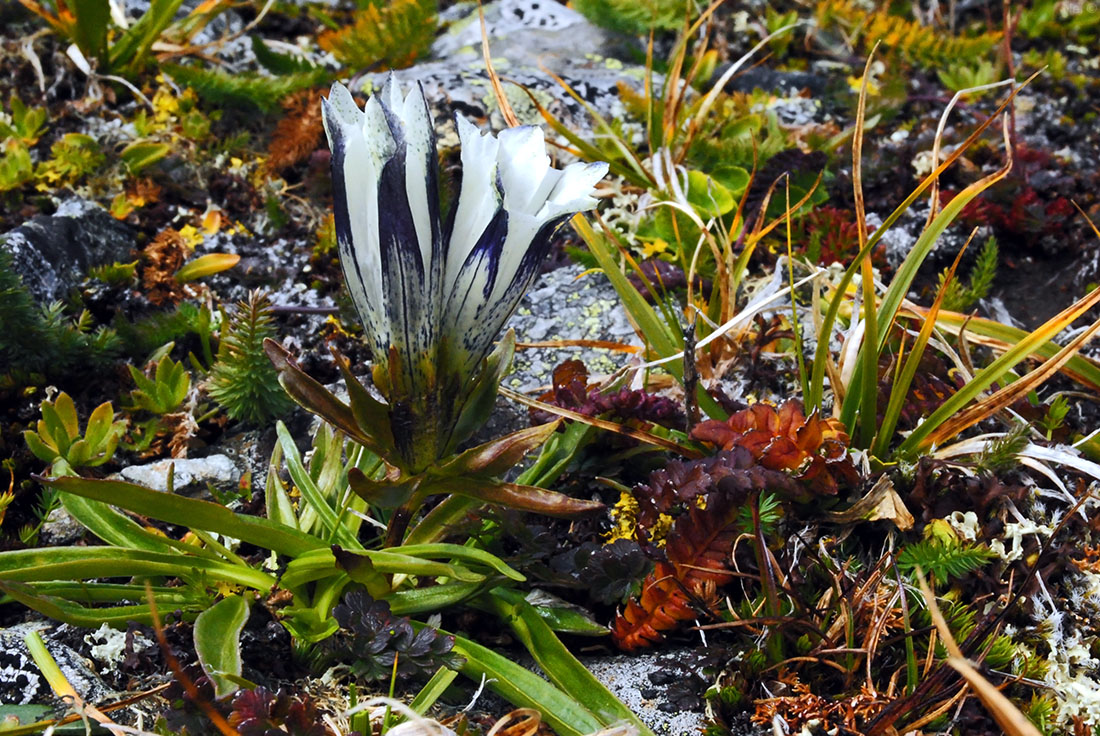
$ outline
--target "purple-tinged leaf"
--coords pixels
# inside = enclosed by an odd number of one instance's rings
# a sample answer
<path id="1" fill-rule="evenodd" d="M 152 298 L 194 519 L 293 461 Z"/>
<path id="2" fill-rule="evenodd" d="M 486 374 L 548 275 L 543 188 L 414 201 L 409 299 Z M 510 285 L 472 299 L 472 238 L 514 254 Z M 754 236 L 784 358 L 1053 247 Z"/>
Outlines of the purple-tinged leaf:
<path id="1" fill-rule="evenodd" d="M 488 503 L 492 503 L 520 510 L 552 516 L 570 518 L 603 511 L 606 507 L 600 502 L 573 498 L 563 494 L 532 486 L 470 478 L 449 478 L 432 484 L 430 490 L 444 492 L 456 493 Z"/>

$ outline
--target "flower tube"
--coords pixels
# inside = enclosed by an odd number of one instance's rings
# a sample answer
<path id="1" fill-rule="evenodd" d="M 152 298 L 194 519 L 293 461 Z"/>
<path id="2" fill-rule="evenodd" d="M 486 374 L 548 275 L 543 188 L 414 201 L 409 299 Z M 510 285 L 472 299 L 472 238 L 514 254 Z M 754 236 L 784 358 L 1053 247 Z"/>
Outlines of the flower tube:
<path id="1" fill-rule="evenodd" d="M 437 145 L 431 116 L 420 84 L 404 95 L 392 76 L 361 110 L 345 87 L 336 83 L 321 108 L 331 150 L 336 231 L 343 274 L 373 354 L 375 384 L 386 399 L 394 446 L 407 472 L 419 472 L 454 450 L 460 439 L 455 430 L 501 329 L 537 275 L 555 232 L 572 214 L 594 208 L 593 187 L 605 175 L 608 165 L 575 163 L 560 170 L 551 166 L 541 128 L 528 126 L 506 129 L 498 135 L 484 134 L 461 116 L 456 117 L 461 148 L 462 180 L 446 225 L 440 218 Z"/>

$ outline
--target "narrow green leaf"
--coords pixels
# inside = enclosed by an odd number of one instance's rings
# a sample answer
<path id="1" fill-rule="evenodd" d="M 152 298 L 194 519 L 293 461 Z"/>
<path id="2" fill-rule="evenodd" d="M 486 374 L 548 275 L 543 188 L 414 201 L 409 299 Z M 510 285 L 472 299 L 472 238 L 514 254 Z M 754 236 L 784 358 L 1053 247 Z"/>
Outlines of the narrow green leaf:
<path id="1" fill-rule="evenodd" d="M 175 279 L 181 283 L 185 283 L 222 272 L 236 266 L 240 260 L 240 256 L 236 254 L 216 253 L 210 253 L 199 257 L 187 263 L 176 272 Z"/>
<path id="2" fill-rule="evenodd" d="M 410 556 L 428 559 L 464 560 L 470 563 L 482 565 L 514 581 L 521 582 L 527 580 L 524 575 L 509 566 L 497 556 L 479 548 L 462 545 L 442 543 L 428 543 L 426 544 L 408 544 L 388 550 Z"/>
<path id="3" fill-rule="evenodd" d="M 75 477 L 66 477 L 41 480 L 46 484 L 79 496 L 109 503 L 142 515 L 195 529 L 218 533 L 293 557 L 326 546 L 323 541 L 282 524 L 260 517 L 237 514 L 216 503 L 156 491 L 123 481 L 99 480 Z"/>
<path id="4" fill-rule="evenodd" d="M 438 583 L 424 587 L 396 591 L 384 597 L 390 604 L 392 614 L 408 616 L 432 613 L 449 609 L 471 599 L 495 583 L 491 581 L 479 582 L 456 582 Z"/>
<path id="5" fill-rule="evenodd" d="M 105 623 L 116 628 L 125 628 L 131 622 L 152 624 L 152 616 L 148 604 L 107 607 L 87 607 L 71 601 L 64 594 L 56 595 L 38 592 L 35 584 L 0 580 L 0 591 L 7 597 L 54 620 L 76 626 L 96 628 Z M 205 608 L 203 604 L 194 605 L 186 604 L 173 605 L 173 598 L 157 599 L 159 611 L 181 611 L 186 614 L 196 613 Z"/>
<path id="6" fill-rule="evenodd" d="M 419 715 L 425 714 L 443 694 L 459 673 L 441 666 L 432 677 L 421 689 L 409 704 L 409 708 Z"/>
<path id="7" fill-rule="evenodd" d="M 331 541 L 354 550 L 362 549 L 362 545 L 340 524 L 338 516 L 304 466 L 297 448 L 284 423 L 280 420 L 276 422 L 276 430 L 290 476 L 302 495 L 303 500 L 315 511 Z"/>
<path id="8" fill-rule="evenodd" d="M 276 443 L 272 451 L 267 477 L 265 483 L 265 506 L 268 519 L 294 529 L 299 529 L 297 516 L 288 494 L 282 482 L 278 477 L 278 468 L 281 464 L 282 456 L 281 444 Z"/>
<path id="9" fill-rule="evenodd" d="M 131 74 L 141 71 L 153 44 L 164 30 L 173 20 L 183 0 L 152 0 L 144 14 L 111 45 L 109 56 L 109 66 L 111 70 Z"/>
<path id="10" fill-rule="evenodd" d="M 178 577 L 187 581 L 199 581 L 206 579 L 243 585 L 266 592 L 276 584 L 275 578 L 259 570 L 216 560 L 182 555 L 175 551 L 162 553 L 106 546 L 38 548 L 0 552 L 0 580 L 25 582 L 66 581 L 122 577 L 155 576 Z"/>
<path id="11" fill-rule="evenodd" d="M 100 539 L 111 545 L 154 552 L 170 553 L 172 549 L 211 558 L 217 558 L 214 554 L 197 547 L 193 547 L 146 530 L 133 520 L 125 516 L 107 504 L 68 493 L 61 493 L 60 499 L 65 510 L 82 525 Z"/>
<path id="12" fill-rule="evenodd" d="M 634 726 L 640 736 L 654 736 L 639 718 L 617 698 L 586 668 L 572 655 L 537 611 L 516 592 L 498 588 L 487 596 L 491 605 L 508 624 L 552 682 L 565 693 L 574 698 L 599 720 L 602 728 L 624 720 Z"/>
<path id="13" fill-rule="evenodd" d="M 603 724 L 579 702 L 545 680 L 505 657 L 464 637 L 455 635 L 455 644 L 452 651 L 466 659 L 459 671 L 476 684 L 484 683 L 491 689 L 516 707 L 528 707 L 539 711 L 549 726 L 561 736 L 584 736 L 599 730 Z M 441 635 L 448 633 L 440 630 Z M 648 734 L 648 730 L 640 733 Z"/>

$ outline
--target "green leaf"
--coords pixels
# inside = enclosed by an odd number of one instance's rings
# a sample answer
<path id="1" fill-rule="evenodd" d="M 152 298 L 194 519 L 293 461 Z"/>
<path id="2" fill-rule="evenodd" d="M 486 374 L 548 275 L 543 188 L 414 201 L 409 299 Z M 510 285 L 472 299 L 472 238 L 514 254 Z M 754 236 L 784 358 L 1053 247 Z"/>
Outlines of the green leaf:
<path id="1" fill-rule="evenodd" d="M 294 529 L 300 529 L 294 507 L 284 486 L 278 475 L 278 469 L 281 463 L 282 455 L 281 445 L 276 443 L 272 452 L 265 484 L 265 506 L 268 519 Z"/>
<path id="2" fill-rule="evenodd" d="M 346 547 L 357 550 L 363 547 L 339 522 L 339 516 L 329 503 L 304 466 L 297 448 L 285 425 L 279 420 L 276 424 L 277 435 L 285 458 L 286 465 L 293 481 L 307 504 L 315 511 L 331 541 L 338 542 Z"/>
<path id="3" fill-rule="evenodd" d="M 225 271 L 237 265 L 240 260 L 240 256 L 236 254 L 216 253 L 210 253 L 199 257 L 187 263 L 176 272 L 175 279 L 182 283 L 189 282 Z"/>
<path id="4" fill-rule="evenodd" d="M 75 409 L 71 399 L 66 392 L 61 392 L 54 403 L 44 401 L 41 406 L 42 419 L 49 434 L 49 438 L 61 456 L 67 456 L 69 448 L 74 440 L 80 436 Z"/>
<path id="5" fill-rule="evenodd" d="M 79 496 L 109 503 L 142 515 L 195 529 L 221 534 L 293 557 L 327 546 L 325 542 L 287 526 L 263 518 L 234 513 L 220 504 L 156 491 L 123 481 L 99 480 L 75 477 L 44 479 L 46 484 Z"/>
<path id="6" fill-rule="evenodd" d="M 215 554 L 199 547 L 193 547 L 146 530 L 133 520 L 123 515 L 106 503 L 85 498 L 68 493 L 62 493 L 59 497 L 65 510 L 82 525 L 100 539 L 111 545 L 155 552 L 170 553 L 173 549 L 216 559 Z"/>
<path id="7" fill-rule="evenodd" d="M 94 448 L 101 449 L 106 447 L 109 434 L 113 428 L 114 412 L 111 402 L 104 402 L 95 408 L 88 419 L 85 432 L 85 440 Z"/>
<path id="8" fill-rule="evenodd" d="M 77 626 L 95 628 L 105 623 L 116 628 L 124 628 L 131 622 L 152 624 L 152 616 L 148 605 L 127 605 L 104 608 L 100 605 L 88 607 L 69 601 L 65 595 L 53 595 L 37 592 L 38 585 L 43 585 L 0 580 L 0 591 L 15 601 L 54 620 Z M 194 612 L 196 607 L 177 603 L 171 598 L 160 600 L 155 597 L 158 602 L 158 610 L 165 611 L 180 610 Z"/>
<path id="9" fill-rule="evenodd" d="M 121 159 L 132 175 L 137 175 L 144 169 L 162 159 L 170 153 L 171 147 L 168 143 L 145 142 L 138 141 L 126 146 L 120 154 Z"/>
<path id="10" fill-rule="evenodd" d="M 735 197 L 743 193 L 749 184 L 750 176 L 749 172 L 745 168 L 738 166 L 727 165 L 718 167 L 710 174 L 715 180 L 728 190 L 731 195 Z M 792 192 L 792 202 L 797 201 Z"/>
<path id="11" fill-rule="evenodd" d="M 148 8 L 138 21 L 128 28 L 116 42 L 111 45 L 109 56 L 109 69 L 128 75 L 138 74 L 142 70 L 152 46 L 164 30 L 173 20 L 183 0 L 151 0 Z"/>
<path id="12" fill-rule="evenodd" d="M 732 210 L 736 205 L 736 201 L 730 191 L 715 179 L 700 171 L 690 170 L 688 174 L 687 200 L 702 217 L 714 217 L 723 215 Z"/>
<path id="13" fill-rule="evenodd" d="M 528 453 L 544 444 L 557 430 L 562 421 L 555 421 L 523 429 L 474 447 L 448 460 L 437 468 L 432 470 L 432 474 L 444 477 L 471 475 L 500 476 L 513 469 Z"/>
<path id="14" fill-rule="evenodd" d="M 459 673 L 444 667 L 440 667 L 432 677 L 421 689 L 409 705 L 410 710 L 420 715 L 424 715 L 428 710 L 443 694 Z"/>
<path id="15" fill-rule="evenodd" d="M 250 39 L 252 48 L 257 60 L 262 66 L 273 74 L 281 75 L 315 71 L 316 65 L 306 58 L 288 54 L 284 54 L 273 51 L 260 37 L 253 35 Z"/>
<path id="16" fill-rule="evenodd" d="M 349 562 L 349 567 L 354 567 L 347 555 L 366 558 L 375 571 L 386 574 L 406 574 L 433 577 L 445 577 L 464 582 L 481 582 L 485 576 L 458 565 L 430 560 L 394 551 L 402 548 L 392 548 L 384 550 L 370 550 L 354 553 L 341 550 L 341 557 Z M 329 577 L 340 570 L 333 550 L 326 549 L 313 551 L 297 558 L 289 563 L 281 581 L 285 587 L 298 587 L 304 584 Z"/>
<path id="17" fill-rule="evenodd" d="M 575 699 L 600 721 L 602 728 L 624 720 L 634 726 L 639 734 L 652 736 L 652 732 L 586 668 L 566 648 L 535 609 L 516 592 L 498 588 L 487 596 L 488 602 L 509 625 L 551 681 L 564 692 Z"/>
<path id="18" fill-rule="evenodd" d="M 489 586 L 496 583 L 490 581 L 458 582 L 437 583 L 426 587 L 401 590 L 383 596 L 390 604 L 393 615 L 416 615 L 446 610 L 465 602 L 482 592 Z"/>
<path id="19" fill-rule="evenodd" d="M 259 570 L 243 565 L 181 554 L 177 551 L 160 553 L 116 547 L 101 546 L 97 547 L 66 547 L 17 550 L 0 553 L 0 580 L 22 582 L 68 581 L 116 577 L 161 576 L 178 577 L 190 583 L 205 586 L 208 580 L 220 581 L 242 585 L 266 592 L 276 584 L 275 578 Z"/>
<path id="20" fill-rule="evenodd" d="M 73 41 L 88 59 L 105 60 L 107 49 L 107 38 L 110 21 L 110 9 L 108 0 L 84 0 L 73 4 L 73 11 L 75 15 L 75 21 L 71 25 Z"/>
<path id="21" fill-rule="evenodd" d="M 249 602 L 242 596 L 230 595 L 199 615 L 194 623 L 194 642 L 196 654 L 203 669 L 214 684 L 216 697 L 223 698 L 239 689 L 233 678 L 240 678 L 242 673 L 240 645 L 240 634 L 249 617 Z"/>
<path id="22" fill-rule="evenodd" d="M 536 487 L 476 478 L 458 477 L 439 481 L 439 492 L 449 492 L 459 494 L 485 502 L 545 515 L 569 518 L 602 511 L 606 507 L 601 502 L 573 498 L 560 493 Z"/>
<path id="23" fill-rule="evenodd" d="M 459 671 L 476 684 L 484 683 L 491 689 L 516 707 L 528 707 L 539 711 L 548 725 L 561 736 L 583 736 L 599 730 L 604 725 L 579 702 L 545 680 L 505 657 L 464 637 L 453 635 L 455 642 L 452 652 L 465 658 L 465 663 Z M 647 729 L 640 732 L 643 736 L 651 733 Z"/>
<path id="24" fill-rule="evenodd" d="M 277 77 L 273 77 L 249 72 L 233 74 L 218 69 L 210 70 L 198 67 L 165 63 L 160 67 L 181 84 L 194 88 L 201 97 L 214 105 L 256 108 L 264 112 L 269 112 L 277 108 L 280 100 L 292 93 L 321 85 L 332 73 L 323 68 Z"/>
<path id="25" fill-rule="evenodd" d="M 389 549 L 390 552 L 398 552 L 404 555 L 428 559 L 462 560 L 474 565 L 481 565 L 510 579 L 519 582 L 525 581 L 527 577 L 509 566 L 497 556 L 479 548 L 463 545 L 440 543 L 426 543 L 424 544 L 408 544 Z"/>
<path id="26" fill-rule="evenodd" d="M 37 433 L 31 430 L 24 430 L 24 439 L 31 452 L 40 460 L 47 463 L 51 463 L 60 456 L 55 449 L 45 444 Z"/>

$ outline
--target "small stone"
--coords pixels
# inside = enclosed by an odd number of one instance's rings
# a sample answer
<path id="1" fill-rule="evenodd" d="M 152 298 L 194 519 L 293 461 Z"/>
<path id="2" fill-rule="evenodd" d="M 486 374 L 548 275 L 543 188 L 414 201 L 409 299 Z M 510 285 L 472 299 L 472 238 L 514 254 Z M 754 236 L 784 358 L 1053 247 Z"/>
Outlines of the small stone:
<path id="1" fill-rule="evenodd" d="M 174 492 L 192 496 L 205 491 L 208 484 L 222 490 L 233 490 L 240 478 L 241 472 L 231 459 L 222 453 L 202 458 L 164 460 L 149 464 L 124 468 L 117 476 L 127 481 L 158 491 L 168 491 L 168 474 L 172 471 Z"/>
<path id="2" fill-rule="evenodd" d="M 73 544 L 81 540 L 85 532 L 84 526 L 74 519 L 63 507 L 59 506 L 50 513 L 40 530 L 39 537 L 39 543 L 43 546 L 64 546 Z"/>

